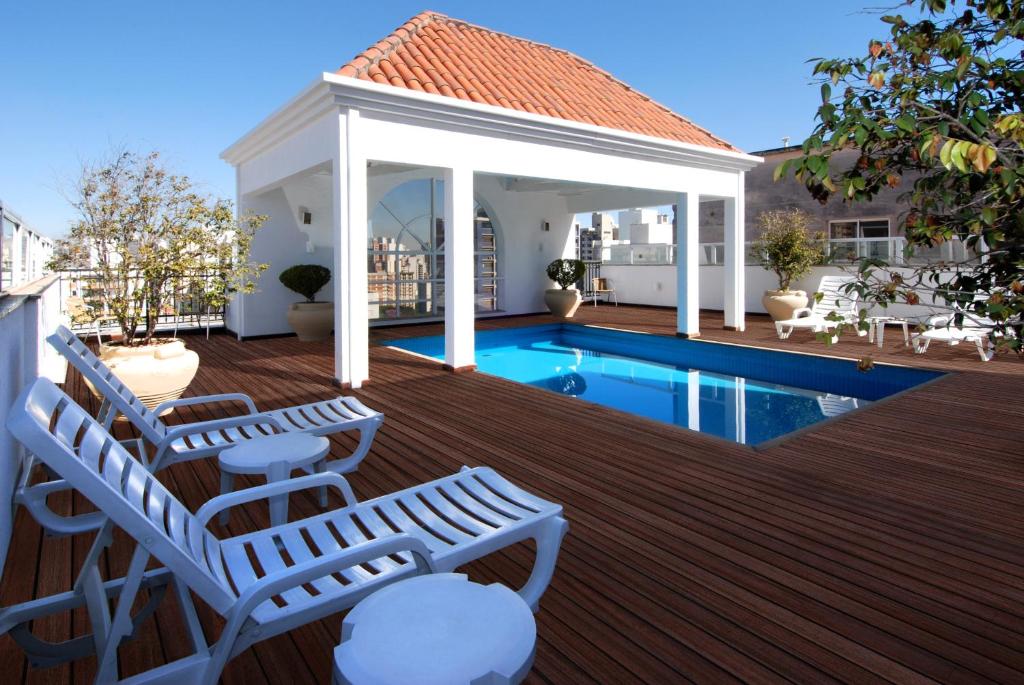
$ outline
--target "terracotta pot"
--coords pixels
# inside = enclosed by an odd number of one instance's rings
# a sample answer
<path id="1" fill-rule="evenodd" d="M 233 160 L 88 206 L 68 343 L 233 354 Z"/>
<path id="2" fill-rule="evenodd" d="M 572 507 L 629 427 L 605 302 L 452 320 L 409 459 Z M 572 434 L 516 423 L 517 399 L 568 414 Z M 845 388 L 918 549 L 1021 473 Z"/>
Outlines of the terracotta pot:
<path id="1" fill-rule="evenodd" d="M 287 320 L 301 341 L 321 341 L 327 339 L 333 330 L 334 318 L 333 302 L 299 302 L 291 305 L 287 313 Z"/>
<path id="2" fill-rule="evenodd" d="M 549 289 L 545 291 L 545 303 L 553 315 L 560 318 L 572 318 L 582 301 L 579 291 L 572 289 L 565 290 L 560 289 Z"/>
<path id="3" fill-rule="evenodd" d="M 199 357 L 194 351 L 188 350 L 181 339 L 155 339 L 152 345 L 126 347 L 116 344 L 102 344 L 99 356 L 114 374 L 151 410 L 163 402 L 179 398 L 194 378 L 199 364 Z"/>
<path id="4" fill-rule="evenodd" d="M 808 305 L 809 299 L 805 291 L 798 290 L 767 290 L 762 298 L 762 304 L 773 320 L 786 320 L 792 318 L 794 311 Z"/>

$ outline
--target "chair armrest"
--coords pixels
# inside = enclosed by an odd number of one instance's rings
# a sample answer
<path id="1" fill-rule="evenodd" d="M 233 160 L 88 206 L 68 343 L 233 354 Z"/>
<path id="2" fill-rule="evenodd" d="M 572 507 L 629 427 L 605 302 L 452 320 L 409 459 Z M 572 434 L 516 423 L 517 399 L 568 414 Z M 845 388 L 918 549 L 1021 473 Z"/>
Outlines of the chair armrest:
<path id="1" fill-rule="evenodd" d="M 165 409 L 204 404 L 210 404 L 226 402 L 239 402 L 245 405 L 249 414 L 254 414 L 259 413 L 253 401 L 249 396 L 242 393 L 229 393 L 225 394 L 209 395 L 203 396 L 177 399 L 164 402 L 157 406 L 153 411 L 159 416 Z"/>
<path id="2" fill-rule="evenodd" d="M 51 494 L 74 489 L 66 480 L 54 480 L 22 488 L 15 493 L 14 501 L 26 507 L 32 516 L 48 534 L 57 536 L 74 535 L 99 529 L 107 520 L 107 516 L 101 511 L 69 516 L 57 514 L 46 504 L 47 497 Z"/>
<path id="3" fill-rule="evenodd" d="M 420 573 L 433 573 L 436 569 L 430 551 L 422 541 L 410 534 L 394 534 L 339 550 L 267 575 L 260 579 L 241 593 L 231 613 L 226 630 L 242 625 L 255 608 L 265 601 L 287 590 L 336 572 L 392 554 L 410 552 Z"/>
<path id="4" fill-rule="evenodd" d="M 246 426 L 268 424 L 281 433 L 286 431 L 277 419 L 267 414 L 247 414 L 247 415 L 204 421 L 169 426 L 160 445 L 164 445 L 183 436 L 201 432 L 222 430 Z"/>
<path id="5" fill-rule="evenodd" d="M 801 307 L 794 310 L 792 314 L 791 318 L 801 318 L 810 316 L 813 314 L 813 310 L 808 307 Z"/>
<path id="6" fill-rule="evenodd" d="M 926 326 L 932 328 L 939 328 L 949 326 L 952 320 L 952 315 L 946 314 L 941 314 L 937 315 L 931 316 L 926 320 Z"/>
<path id="7" fill-rule="evenodd" d="M 304 489 L 333 486 L 339 490 L 347 506 L 352 506 L 358 503 L 353 491 L 345 478 L 335 472 L 326 472 L 298 477 L 248 488 L 217 496 L 206 502 L 195 514 L 200 523 L 204 526 L 217 514 L 231 507 Z"/>

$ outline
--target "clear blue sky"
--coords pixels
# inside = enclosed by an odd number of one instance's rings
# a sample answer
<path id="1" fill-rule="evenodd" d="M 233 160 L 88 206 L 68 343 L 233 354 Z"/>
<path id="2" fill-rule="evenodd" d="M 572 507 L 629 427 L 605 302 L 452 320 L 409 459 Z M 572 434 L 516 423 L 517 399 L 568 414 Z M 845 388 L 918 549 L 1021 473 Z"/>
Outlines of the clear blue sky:
<path id="1" fill-rule="evenodd" d="M 162 151 L 175 169 L 201 182 L 207 193 L 234 198 L 234 174 L 218 153 L 324 71 L 332 71 L 424 8 L 573 51 L 746 151 L 777 147 L 785 134 L 798 141 L 810 130 L 818 96 L 810 83 L 808 57 L 862 54 L 869 38 L 885 35 L 877 16 L 860 12 L 875 0 L 719 0 L 715 2 L 600 2 L 520 0 L 510 3 L 423 1 L 357 2 L 298 0 L 218 0 L 50 2 L 42 0 L 6 4 L 2 12 L 4 30 L 0 43 L 0 197 L 29 224 L 50 236 L 62 234 L 74 213 L 58 192 L 63 180 L 74 176 L 80 160 L 100 157 L 113 146 Z"/>

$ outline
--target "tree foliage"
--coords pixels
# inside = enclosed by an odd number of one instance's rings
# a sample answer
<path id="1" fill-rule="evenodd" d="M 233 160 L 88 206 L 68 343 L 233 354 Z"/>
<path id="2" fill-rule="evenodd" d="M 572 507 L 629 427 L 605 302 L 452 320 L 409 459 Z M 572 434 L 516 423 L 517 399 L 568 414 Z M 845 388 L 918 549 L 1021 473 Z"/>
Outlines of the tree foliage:
<path id="1" fill-rule="evenodd" d="M 221 306 L 237 292 L 253 292 L 257 278 L 267 266 L 248 260 L 254 235 L 267 217 L 248 214 L 236 220 L 231 202 L 201 195 L 188 177 L 170 173 L 156 152 L 143 155 L 120 151 L 107 160 L 85 164 L 67 195 L 80 216 L 71 226 L 68 238 L 60 244 L 49 266 L 56 271 L 81 267 L 84 253 L 88 255 L 89 267 L 96 272 L 102 306 L 118 321 L 125 345 L 149 343 L 155 332 L 158 315 L 170 309 L 177 294 L 199 295 L 207 306 Z"/>
<path id="2" fill-rule="evenodd" d="M 584 275 L 586 271 L 586 267 L 585 263 L 577 259 L 556 259 L 549 264 L 546 269 L 547 276 L 558 284 L 562 290 L 567 289 L 581 279 Z"/>
<path id="3" fill-rule="evenodd" d="M 780 290 L 788 291 L 792 282 L 806 275 L 814 265 L 822 263 L 824 256 L 823 250 L 824 236 L 821 232 L 812 235 L 809 227 L 811 220 L 807 213 L 797 208 L 777 210 L 769 210 L 759 214 L 758 219 L 761 230 L 759 237 L 752 246 L 751 251 L 765 269 L 772 271 L 777 275 Z"/>
<path id="4" fill-rule="evenodd" d="M 903 187 L 908 210 L 899 220 L 908 241 L 906 257 L 951 240 L 962 240 L 969 257 L 950 263 L 932 263 L 898 271 L 884 260 L 866 259 L 859 264 L 857 282 L 852 285 L 866 301 L 885 306 L 895 302 L 935 304 L 950 309 L 958 326 L 966 319 L 989 328 L 993 340 L 1021 352 L 1021 317 L 1024 310 L 1024 159 L 1024 4 L 1019 0 L 907 0 L 911 18 L 896 13 L 880 17 L 890 35 L 869 41 L 865 55 L 849 58 L 813 60 L 813 73 L 820 77 L 821 98 L 816 127 L 803 144 L 802 154 L 778 166 L 776 178 L 793 172 L 822 203 L 837 194 L 846 202 L 868 202 L 885 188 Z M 830 163 L 836 151 L 857 148 L 861 156 L 852 168 L 837 169 Z"/>

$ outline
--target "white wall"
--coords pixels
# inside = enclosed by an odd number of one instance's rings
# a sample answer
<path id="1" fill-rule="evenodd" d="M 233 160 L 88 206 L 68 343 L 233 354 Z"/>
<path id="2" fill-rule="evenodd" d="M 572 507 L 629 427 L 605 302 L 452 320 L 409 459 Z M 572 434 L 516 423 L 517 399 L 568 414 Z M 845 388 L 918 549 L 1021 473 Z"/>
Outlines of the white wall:
<path id="1" fill-rule="evenodd" d="M 601 268 L 601 276 L 608 278 L 617 295 L 619 302 L 624 303 L 676 307 L 676 265 L 616 265 L 604 264 Z M 724 305 L 724 266 L 705 265 L 699 268 L 700 308 L 721 311 Z M 746 284 L 745 297 L 746 311 L 752 313 L 766 313 L 761 301 L 765 290 L 777 288 L 776 276 L 759 266 L 747 265 L 745 273 Z M 804 290 L 810 294 L 815 291 L 821 278 L 826 275 L 846 275 L 839 267 L 814 267 L 809 275 L 793 284 L 793 288 Z M 896 316 L 926 316 L 936 310 L 924 305 L 893 304 L 886 309 L 885 314 Z"/>
<path id="2" fill-rule="evenodd" d="M 239 202 L 241 211 L 249 210 L 269 216 L 253 243 L 252 259 L 270 265 L 257 285 L 257 293 L 239 296 L 228 308 L 229 327 L 244 337 L 289 333 L 286 315 L 288 304 L 302 299 L 279 284 L 278 274 L 286 268 L 298 263 L 315 263 L 331 268 L 333 250 L 330 233 L 331 199 L 328 176 L 312 174 L 307 177 L 293 180 L 282 188 L 257 195 L 246 195 Z M 498 228 L 499 275 L 503 277 L 499 287 L 499 308 L 507 314 L 531 313 L 544 310 L 543 291 L 551 285 L 545 274 L 546 265 L 554 259 L 574 256 L 573 214 L 567 209 L 565 198 L 551 191 L 511 192 L 505 190 L 498 177 L 478 174 L 474 178 L 474 194 L 482 201 Z M 401 183 L 437 175 L 436 170 L 417 169 L 406 172 L 369 176 L 367 186 L 369 214 L 378 201 Z M 312 225 L 300 225 L 298 215 L 300 205 L 313 212 Z M 321 291 L 320 299 L 331 299 L 331 288 L 330 284 Z M 309 241 L 316 247 L 312 253 L 306 251 Z M 544 222 L 551 228 L 547 231 L 541 230 Z"/>
<path id="3" fill-rule="evenodd" d="M 66 363 L 45 341 L 45 337 L 54 331 L 60 321 L 60 282 L 58 277 L 51 276 L 17 290 L 16 294 L 0 299 L 0 573 L 7 554 L 12 530 L 14 507 L 12 497 L 24 457 L 24 451 L 6 428 L 6 420 L 12 404 L 24 387 L 38 376 L 45 376 L 56 382 L 63 382 Z"/>
<path id="4" fill-rule="evenodd" d="M 252 247 L 251 260 L 270 265 L 258 281 L 255 293 L 237 296 L 229 305 L 226 320 L 233 331 L 245 337 L 286 333 L 291 331 L 286 319 L 287 309 L 292 303 L 302 301 L 303 297 L 287 289 L 277 279 L 284 269 L 297 264 L 316 264 L 332 268 L 333 248 L 317 246 L 312 253 L 307 252 L 308 235 L 300 231 L 297 217 L 292 211 L 283 190 L 277 189 L 260 195 L 244 196 L 240 201 L 240 212 L 250 211 L 269 217 L 257 234 Z M 319 292 L 318 299 L 331 300 L 332 287 L 330 283 Z"/>

